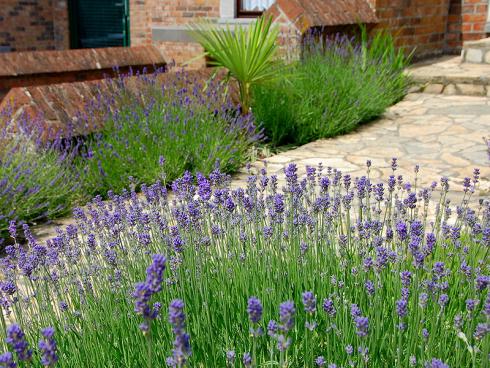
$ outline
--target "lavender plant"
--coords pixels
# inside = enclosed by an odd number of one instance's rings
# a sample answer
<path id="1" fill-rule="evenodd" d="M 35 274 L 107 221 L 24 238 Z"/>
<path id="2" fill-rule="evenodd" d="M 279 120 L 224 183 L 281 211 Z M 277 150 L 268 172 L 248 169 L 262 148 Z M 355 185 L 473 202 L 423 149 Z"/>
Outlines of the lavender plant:
<path id="1" fill-rule="evenodd" d="M 246 187 L 230 189 L 228 176 L 216 170 L 208 176 L 187 174 L 173 183 L 171 197 L 160 183 L 142 187 L 142 196 L 127 190 L 105 202 L 98 196 L 84 209 L 75 209 L 76 224 L 59 231 L 58 236 L 40 245 L 27 231 L 28 249 L 15 244 L 6 248 L 7 256 L 1 259 L 1 299 L 4 354 L 0 358 L 4 366 L 17 359 L 10 347 L 21 357 L 38 339 L 40 329 L 49 324 L 57 331 L 57 367 L 138 367 L 143 366 L 214 367 L 263 366 L 296 367 L 416 367 L 484 367 L 490 354 L 490 263 L 488 258 L 490 243 L 490 201 L 484 199 L 473 206 L 472 196 L 478 185 L 479 172 L 464 181 L 462 202 L 453 206 L 448 199 L 449 181 L 445 178 L 425 189 L 397 174 L 397 161 L 393 160 L 393 172 L 385 183 L 374 183 L 369 177 L 370 161 L 366 175 L 356 179 L 333 168 L 306 167 L 306 177 L 301 178 L 294 163 L 284 169 L 284 186 L 264 169 L 250 174 Z M 169 309 L 168 322 L 150 307 L 150 302 Z M 37 350 L 32 352 L 30 364 L 35 367 L 41 365 Z M 147 280 L 135 289 L 151 291 L 151 296 L 140 292 L 133 294 L 137 280 Z M 25 336 L 11 333 L 14 322 L 22 328 Z M 148 351 L 148 335 L 152 340 L 152 351 Z M 147 323 L 141 330 L 142 317 Z"/>
<path id="2" fill-rule="evenodd" d="M 404 56 L 403 52 L 396 50 L 391 35 L 379 32 L 370 42 L 363 29 L 361 40 L 338 34 L 333 38 L 326 38 L 314 30 L 302 38 L 302 59 L 293 65 L 289 77 L 276 82 L 254 87 L 253 111 L 259 126 L 263 127 L 267 136 L 274 145 L 287 144 L 303 144 L 316 139 L 335 136 L 351 131 L 361 124 L 378 116 L 388 107 L 399 100 L 405 95 L 409 82 L 403 71 L 411 59 Z"/>
<path id="3" fill-rule="evenodd" d="M 36 120 L 25 115 L 18 118 L 18 122 L 14 123 L 10 111 L 6 110 L 0 113 L 1 128 L 0 133 L 0 140 L 2 144 L 0 151 L 0 240 L 3 241 L 10 223 L 13 219 L 18 225 L 24 222 L 31 223 L 44 220 L 65 214 L 71 210 L 70 205 L 84 198 L 80 185 L 77 172 L 72 166 L 73 156 L 68 146 L 62 147 L 60 138 L 55 138 L 51 143 L 47 144 L 40 139 L 42 136 L 36 124 Z"/>
<path id="4" fill-rule="evenodd" d="M 94 194 L 105 194 L 109 189 L 118 192 L 127 186 L 130 181 L 138 187 L 143 183 L 151 183 L 158 179 L 172 181 L 182 175 L 186 170 L 208 174 L 213 170 L 216 164 L 225 172 L 233 171 L 239 168 L 247 158 L 251 145 L 260 140 L 263 135 L 256 129 L 252 115 L 241 116 L 225 91 L 225 86 L 216 79 L 201 81 L 193 78 L 186 72 L 176 72 L 173 80 L 164 83 L 161 78 L 165 76 L 160 70 L 152 74 L 143 74 L 132 79 L 129 75 L 121 75 L 119 79 L 109 82 L 108 90 L 102 90 L 98 98 L 88 109 L 87 124 L 103 124 L 101 131 L 88 139 L 80 166 L 85 171 L 84 184 L 88 191 Z"/>

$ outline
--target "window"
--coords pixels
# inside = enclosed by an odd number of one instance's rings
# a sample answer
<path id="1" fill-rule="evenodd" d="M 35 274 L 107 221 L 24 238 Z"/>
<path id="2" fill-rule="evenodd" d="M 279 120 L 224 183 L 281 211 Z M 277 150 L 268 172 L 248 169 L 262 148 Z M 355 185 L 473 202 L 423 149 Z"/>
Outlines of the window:
<path id="1" fill-rule="evenodd" d="M 129 46 L 129 24 L 128 20 L 129 12 L 128 10 L 129 0 L 69 0 L 68 5 L 70 21 L 70 30 L 71 48 L 89 48 L 104 47 Z"/>
<path id="2" fill-rule="evenodd" d="M 255 17 L 259 16 L 274 3 L 275 0 L 237 0 L 237 17 Z"/>

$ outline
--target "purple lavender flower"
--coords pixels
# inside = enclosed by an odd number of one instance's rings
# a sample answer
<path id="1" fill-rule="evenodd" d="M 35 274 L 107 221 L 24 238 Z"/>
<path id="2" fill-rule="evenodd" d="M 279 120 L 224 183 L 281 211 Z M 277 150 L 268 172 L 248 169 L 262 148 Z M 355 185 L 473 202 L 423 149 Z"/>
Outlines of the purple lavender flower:
<path id="1" fill-rule="evenodd" d="M 255 297 L 251 297 L 248 301 L 247 312 L 249 316 L 250 321 L 254 324 L 258 323 L 262 317 L 262 312 L 263 310 L 262 305 L 259 299 Z"/>
<path id="2" fill-rule="evenodd" d="M 243 363 L 245 367 L 251 367 L 252 365 L 252 358 L 249 352 L 245 352 L 243 356 Z"/>
<path id="3" fill-rule="evenodd" d="M 325 366 L 326 362 L 324 357 L 322 356 L 318 356 L 315 360 L 315 364 L 319 367 L 321 367 Z"/>
<path id="4" fill-rule="evenodd" d="M 396 171 L 398 165 L 397 164 L 397 158 L 393 157 L 392 160 L 391 165 L 391 169 L 392 167 L 393 172 Z"/>
<path id="5" fill-rule="evenodd" d="M 478 302 L 478 300 L 474 299 L 467 299 L 466 302 L 466 307 L 469 312 L 475 311 L 474 310 Z"/>
<path id="6" fill-rule="evenodd" d="M 335 317 L 336 313 L 336 310 L 333 301 L 330 299 L 326 298 L 325 300 L 324 298 L 323 307 L 324 311 L 331 317 Z"/>
<path id="7" fill-rule="evenodd" d="M 490 323 L 479 323 L 476 327 L 475 331 L 473 335 L 477 340 L 482 340 L 486 335 L 490 333 Z"/>
<path id="8" fill-rule="evenodd" d="M 283 352 L 287 350 L 291 344 L 291 339 L 283 335 L 278 335 L 277 338 L 277 349 L 281 352 Z"/>
<path id="9" fill-rule="evenodd" d="M 365 287 L 366 291 L 370 296 L 374 295 L 375 291 L 375 287 L 373 282 L 371 280 L 367 280 L 365 283 Z"/>
<path id="10" fill-rule="evenodd" d="M 368 335 L 369 320 L 368 317 L 364 317 L 360 316 L 356 317 L 354 321 L 356 326 L 356 334 L 361 337 L 364 337 Z"/>
<path id="11" fill-rule="evenodd" d="M 294 324 L 294 319 L 295 309 L 294 302 L 290 301 L 286 301 L 286 302 L 281 303 L 279 308 L 280 322 L 281 323 L 280 327 L 283 332 L 287 332 L 293 328 Z"/>
<path id="12" fill-rule="evenodd" d="M 50 327 L 46 327 L 41 332 L 44 338 L 39 341 L 39 348 L 42 354 L 41 359 L 41 365 L 48 367 L 53 367 L 58 360 L 57 351 L 56 353 L 57 347 L 56 342 L 54 338 L 54 328 Z"/>
<path id="13" fill-rule="evenodd" d="M 350 344 L 346 346 L 345 349 L 345 350 L 348 355 L 352 355 L 354 350 L 352 344 L 351 346 Z"/>
<path id="14" fill-rule="evenodd" d="M 424 364 L 424 368 L 449 368 L 449 366 L 439 359 L 434 358 L 429 362 L 427 362 Z"/>
<path id="15" fill-rule="evenodd" d="M 480 275 L 476 277 L 476 289 L 481 292 L 482 291 L 486 289 L 489 284 L 490 286 L 490 276 Z"/>
<path id="16" fill-rule="evenodd" d="M 487 295 L 487 296 L 483 310 L 483 314 L 488 318 L 490 318 L 490 291 Z"/>
<path id="17" fill-rule="evenodd" d="M 408 271 L 404 271 L 400 273 L 400 275 L 403 287 L 408 288 L 410 287 L 411 279 L 412 274 Z"/>
<path id="18" fill-rule="evenodd" d="M 153 263 L 148 267 L 146 272 L 147 276 L 146 281 L 135 284 L 135 289 L 132 294 L 134 301 L 135 308 L 134 309 L 135 313 L 142 315 L 146 321 L 139 328 L 144 332 L 149 330 L 149 325 L 150 321 L 158 317 L 160 307 L 156 303 L 152 308 L 150 305 L 150 300 L 153 295 L 161 290 L 163 278 L 163 273 L 166 266 L 166 258 L 163 256 L 158 254 L 153 256 Z"/>
<path id="19" fill-rule="evenodd" d="M 12 353 L 11 352 L 7 352 L 0 355 L 0 367 L 3 368 L 16 368 L 17 366 L 18 365 L 14 362 Z"/>
<path id="20" fill-rule="evenodd" d="M 397 313 L 400 318 L 404 318 L 407 315 L 408 311 L 408 303 L 406 299 L 402 298 L 396 302 L 396 309 Z"/>
<path id="21" fill-rule="evenodd" d="M 8 295 L 12 295 L 16 293 L 17 289 L 16 284 L 12 281 L 11 280 L 7 280 L 7 281 L 0 282 L 0 290 L 4 293 Z"/>
<path id="22" fill-rule="evenodd" d="M 8 229 L 10 237 L 14 239 L 16 239 L 17 235 L 17 225 L 15 221 L 13 220 L 12 219 L 9 223 Z"/>
<path id="23" fill-rule="evenodd" d="M 184 303 L 182 300 L 176 299 L 170 303 L 168 316 L 168 320 L 172 327 L 172 330 L 175 336 L 172 353 L 172 358 L 175 363 L 176 367 L 183 367 L 186 363 L 188 358 L 191 354 L 190 337 L 185 331 L 185 315 L 183 311 Z"/>
<path id="24" fill-rule="evenodd" d="M 358 317 L 362 315 L 362 313 L 360 309 L 357 304 L 351 304 L 351 314 L 352 318 L 354 318 Z"/>
<path id="25" fill-rule="evenodd" d="M 235 363 L 236 355 L 235 351 L 231 350 L 226 352 L 226 359 L 227 367 L 233 367 Z"/>
<path id="26" fill-rule="evenodd" d="M 153 294 L 161 291 L 163 278 L 163 274 L 165 270 L 166 266 L 166 260 L 165 256 L 156 253 L 153 257 L 153 263 L 147 268 L 146 272 L 147 276 L 146 280 L 146 284 L 149 292 Z"/>
<path id="27" fill-rule="evenodd" d="M 279 330 L 279 326 L 276 321 L 272 320 L 270 320 L 267 327 L 267 332 L 269 336 L 274 337 L 275 337 Z"/>
<path id="28" fill-rule="evenodd" d="M 447 304 L 449 300 L 449 298 L 447 294 L 441 294 L 439 297 L 438 304 L 442 307 L 440 308 L 444 308 Z"/>
<path id="29" fill-rule="evenodd" d="M 18 359 L 21 361 L 27 361 L 31 360 L 32 356 L 32 350 L 29 349 L 27 341 L 25 340 L 25 336 L 22 330 L 19 325 L 13 324 L 7 328 L 7 336 L 6 341 L 7 343 L 17 355 Z"/>
<path id="30" fill-rule="evenodd" d="M 312 292 L 308 291 L 307 291 L 302 294 L 302 299 L 304 307 L 305 312 L 311 314 L 315 313 L 316 309 L 316 300 L 315 296 Z"/>

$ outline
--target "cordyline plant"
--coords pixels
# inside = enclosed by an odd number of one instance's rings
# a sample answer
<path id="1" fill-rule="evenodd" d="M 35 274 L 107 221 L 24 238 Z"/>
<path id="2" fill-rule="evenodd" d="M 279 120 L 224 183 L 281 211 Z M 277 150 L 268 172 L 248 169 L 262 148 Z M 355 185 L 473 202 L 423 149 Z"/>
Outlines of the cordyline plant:
<path id="1" fill-rule="evenodd" d="M 279 69 L 282 64 L 276 57 L 277 45 L 277 40 L 279 29 L 277 25 L 272 26 L 272 17 L 260 17 L 258 20 L 245 28 L 238 24 L 231 29 L 228 24 L 224 28 L 210 21 L 190 25 L 190 34 L 204 47 L 205 55 L 210 58 L 209 64 L 219 68 L 225 68 L 228 72 L 228 76 L 234 79 L 238 83 L 241 106 L 244 114 L 249 112 L 252 102 L 251 88 L 254 85 L 266 82 L 276 78 L 280 73 Z"/>
<path id="2" fill-rule="evenodd" d="M 105 203 L 98 196 L 85 209 L 74 210 L 76 222 L 45 243 L 40 245 L 25 226 L 28 248 L 15 244 L 6 248 L 7 256 L 1 259 L 0 289 L 3 359 L 0 364 L 39 367 L 43 361 L 58 367 L 212 367 L 430 367 L 485 367 L 490 353 L 490 201 L 486 199 L 472 207 L 472 193 L 478 190 L 479 172 L 463 180 L 461 203 L 452 208 L 448 199 L 449 182 L 446 177 L 426 188 L 417 186 L 419 167 L 414 168 L 414 184 L 397 173 L 397 160 L 392 160 L 392 173 L 385 182 L 373 183 L 368 160 L 366 176 L 355 178 L 329 167 L 306 167 L 306 177 L 300 178 L 295 164 L 286 166 L 281 190 L 277 175 L 267 175 L 265 168 L 250 175 L 245 187 L 230 189 L 228 176 L 216 170 L 208 177 L 187 173 L 173 183 L 171 197 L 160 183 L 142 187 L 143 196 L 127 191 Z M 34 348 L 45 325 L 53 328 L 43 332 L 41 352 Z"/>

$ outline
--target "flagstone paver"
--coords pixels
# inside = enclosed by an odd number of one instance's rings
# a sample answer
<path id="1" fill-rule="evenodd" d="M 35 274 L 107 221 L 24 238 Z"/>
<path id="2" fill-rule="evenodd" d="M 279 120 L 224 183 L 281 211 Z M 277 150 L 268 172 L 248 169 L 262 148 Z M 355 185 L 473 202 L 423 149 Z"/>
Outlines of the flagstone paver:
<path id="1" fill-rule="evenodd" d="M 490 136 L 490 98 L 486 97 L 452 96 L 428 94 L 408 94 L 404 100 L 388 109 L 380 119 L 364 125 L 349 134 L 329 139 L 322 139 L 288 151 L 255 162 L 252 166 L 259 169 L 267 162 L 268 173 L 281 175 L 284 166 L 292 162 L 296 163 L 301 174 L 305 173 L 305 165 L 316 166 L 320 162 L 326 167 L 331 166 L 355 177 L 365 175 L 366 159 L 373 161 L 370 176 L 376 182 L 388 177 L 391 173 L 391 158 L 398 157 L 398 166 L 397 175 L 402 175 L 408 180 L 414 180 L 414 165 L 420 165 L 420 172 L 418 176 L 418 186 L 427 186 L 445 176 L 450 178 L 450 198 L 454 202 L 460 199 L 463 178 L 472 176 L 474 168 L 479 168 L 481 172 L 481 183 L 474 196 L 490 199 L 490 162 L 482 136 Z M 69 218 L 55 221 L 52 225 L 34 228 L 34 233 L 44 239 L 55 234 L 55 227 L 69 224 L 73 221 Z M 232 187 L 245 185 L 247 173 L 245 169 L 233 176 Z"/>
<path id="2" fill-rule="evenodd" d="M 384 116 L 374 122 L 366 124 L 349 134 L 329 139 L 319 140 L 286 152 L 281 153 L 259 161 L 254 164 L 258 169 L 266 160 L 269 174 L 280 174 L 284 166 L 294 161 L 302 174 L 305 170 L 304 165 L 314 166 L 321 162 L 325 167 L 330 166 L 338 169 L 353 176 L 365 175 L 366 159 L 372 160 L 371 178 L 376 181 L 386 178 L 391 174 L 391 157 L 397 157 L 399 167 L 396 173 L 413 180 L 415 165 L 421 165 L 417 184 L 427 186 L 445 176 L 450 177 L 451 198 L 457 201 L 461 193 L 461 187 L 464 177 L 471 177 L 475 168 L 479 168 L 481 173 L 481 182 L 475 196 L 490 198 L 490 162 L 482 136 L 490 136 L 490 97 L 453 96 L 426 94 L 409 94 L 404 100 L 388 109 Z M 234 186 L 243 185 L 246 179 L 246 171 L 235 176 Z"/>

